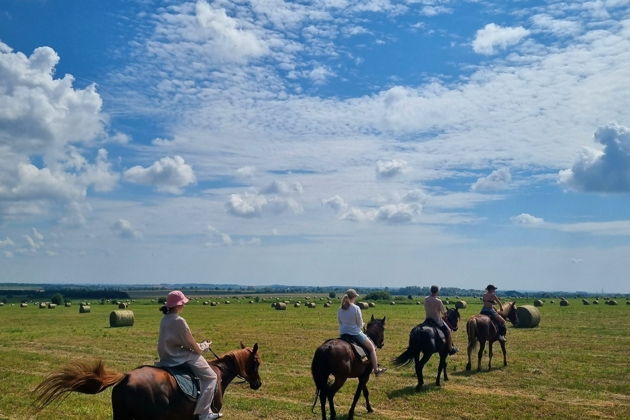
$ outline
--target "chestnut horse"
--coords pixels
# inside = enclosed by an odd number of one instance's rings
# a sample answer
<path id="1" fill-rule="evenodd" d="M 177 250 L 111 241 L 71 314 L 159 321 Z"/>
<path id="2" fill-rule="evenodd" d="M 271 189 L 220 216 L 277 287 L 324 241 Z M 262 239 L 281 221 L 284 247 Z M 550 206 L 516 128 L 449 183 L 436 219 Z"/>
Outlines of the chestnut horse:
<path id="1" fill-rule="evenodd" d="M 502 349 L 504 366 L 507 366 L 507 362 L 505 342 L 498 340 L 498 332 L 497 328 L 493 323 L 489 316 L 480 314 L 472 316 L 467 322 L 468 348 L 467 346 L 468 362 L 466 366 L 466 370 L 471 370 L 471 354 L 475 347 L 478 341 L 480 345 L 478 353 L 478 371 L 481 371 L 481 361 L 486 341 L 489 343 L 489 349 L 488 358 L 489 356 L 488 368 L 490 371 L 493 354 L 492 346 L 495 341 L 499 341 Z M 501 310 L 497 311 L 503 318 L 508 320 L 514 325 L 518 323 L 518 319 L 515 302 L 506 302 Z"/>
<path id="2" fill-rule="evenodd" d="M 33 390 L 37 397 L 35 402 L 36 410 L 39 411 L 61 397 L 65 397 L 71 392 L 90 394 L 96 394 L 114 385 L 112 393 L 113 420 L 193 420 L 197 418 L 193 413 L 195 405 L 179 388 L 173 376 L 163 369 L 150 366 L 143 366 L 126 373 L 105 370 L 102 360 L 90 363 L 77 361 L 61 370 L 52 373 Z M 242 349 L 232 351 L 216 359 L 208 362 L 217 375 L 218 379 L 212 406 L 213 412 L 219 412 L 223 404 L 223 395 L 227 387 L 236 376 L 241 376 L 254 390 L 262 386 L 258 371 L 260 363 L 257 344 L 252 348 L 245 348 L 241 342 Z"/>
<path id="3" fill-rule="evenodd" d="M 328 400 L 330 408 L 330 419 L 334 419 L 336 415 L 333 398 L 348 378 L 360 378 L 347 419 L 353 419 L 354 410 L 362 391 L 365 398 L 367 411 L 372 413 L 367 385 L 372 369 L 371 363 L 364 364 L 355 354 L 350 344 L 342 339 L 329 339 L 316 349 L 312 362 L 311 370 L 316 387 L 316 393 L 312 408 L 312 412 L 319 396 L 321 404 L 322 419 L 326 420 L 326 400 Z M 384 338 L 384 328 L 386 318 L 376 319 L 372 316 L 365 331 L 378 349 L 383 348 Z M 328 379 L 331 374 L 335 377 L 333 384 L 328 385 Z"/>
<path id="4" fill-rule="evenodd" d="M 408 363 L 413 359 L 415 362 L 415 369 L 418 381 L 415 391 L 420 391 L 424 383 L 423 376 L 423 368 L 430 358 L 433 353 L 439 353 L 440 359 L 436 381 L 436 385 L 440 387 L 440 378 L 442 371 L 444 376 L 444 380 L 448 382 L 447 368 L 447 358 L 449 350 L 446 338 L 441 344 L 436 343 L 436 332 L 435 327 L 430 324 L 423 323 L 414 327 L 410 332 L 408 348 L 393 361 L 396 366 L 402 366 Z M 443 321 L 447 324 L 452 331 L 457 331 L 460 315 L 457 308 L 453 309 L 447 309 L 447 314 L 443 317 Z M 420 353 L 424 354 L 420 360 Z"/>

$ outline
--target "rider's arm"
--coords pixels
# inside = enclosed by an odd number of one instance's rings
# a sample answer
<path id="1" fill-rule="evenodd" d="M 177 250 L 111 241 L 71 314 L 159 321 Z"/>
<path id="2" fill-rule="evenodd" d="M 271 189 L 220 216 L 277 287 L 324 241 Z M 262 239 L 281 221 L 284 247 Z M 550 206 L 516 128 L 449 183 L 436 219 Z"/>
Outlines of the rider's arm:
<path id="1" fill-rule="evenodd" d="M 183 347 L 187 348 L 197 354 L 201 355 L 203 351 L 192 335 L 192 334 L 185 320 L 184 321 L 182 326 L 181 337 L 184 342 Z"/>
<path id="2" fill-rule="evenodd" d="M 502 305 L 503 307 L 502 303 L 496 294 L 495 293 L 494 297 L 497 303 L 499 304 L 500 310 L 504 309 L 503 308 Z"/>

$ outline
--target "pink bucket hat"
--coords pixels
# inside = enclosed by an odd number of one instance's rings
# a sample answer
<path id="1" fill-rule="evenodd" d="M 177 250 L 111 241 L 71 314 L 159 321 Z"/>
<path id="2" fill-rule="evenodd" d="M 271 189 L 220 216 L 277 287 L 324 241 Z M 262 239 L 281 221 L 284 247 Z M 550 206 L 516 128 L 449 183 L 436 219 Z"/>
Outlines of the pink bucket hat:
<path id="1" fill-rule="evenodd" d="M 166 306 L 169 308 L 171 308 L 182 305 L 188 302 L 189 300 L 183 293 L 183 292 L 176 290 L 177 291 L 172 291 L 167 295 Z"/>

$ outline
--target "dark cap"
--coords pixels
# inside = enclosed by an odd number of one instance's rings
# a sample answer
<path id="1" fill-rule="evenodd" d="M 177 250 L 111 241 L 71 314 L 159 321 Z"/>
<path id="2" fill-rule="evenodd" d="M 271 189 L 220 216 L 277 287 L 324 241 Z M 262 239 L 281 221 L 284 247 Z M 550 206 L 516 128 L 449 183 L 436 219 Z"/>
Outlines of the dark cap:
<path id="1" fill-rule="evenodd" d="M 491 290 L 497 290 L 497 287 L 491 284 L 489 284 L 486 288 L 486 290 L 490 291 Z"/>

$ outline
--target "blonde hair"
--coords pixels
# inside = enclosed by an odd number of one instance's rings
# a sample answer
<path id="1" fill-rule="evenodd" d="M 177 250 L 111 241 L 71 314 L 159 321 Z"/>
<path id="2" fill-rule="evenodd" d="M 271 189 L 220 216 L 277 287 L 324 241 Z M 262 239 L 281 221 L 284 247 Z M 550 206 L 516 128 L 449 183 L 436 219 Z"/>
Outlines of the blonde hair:
<path id="1" fill-rule="evenodd" d="M 342 298 L 341 303 L 341 308 L 345 310 L 347 310 L 350 305 L 350 300 L 354 298 L 358 297 L 358 293 L 353 289 L 348 289 Z"/>

